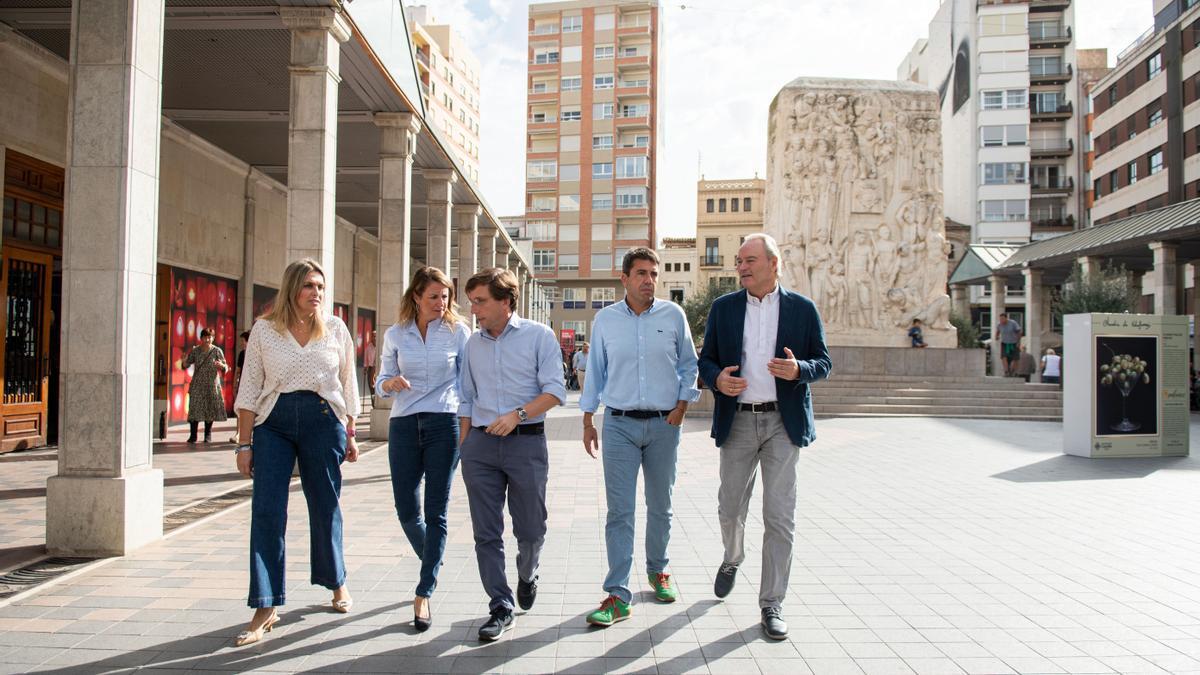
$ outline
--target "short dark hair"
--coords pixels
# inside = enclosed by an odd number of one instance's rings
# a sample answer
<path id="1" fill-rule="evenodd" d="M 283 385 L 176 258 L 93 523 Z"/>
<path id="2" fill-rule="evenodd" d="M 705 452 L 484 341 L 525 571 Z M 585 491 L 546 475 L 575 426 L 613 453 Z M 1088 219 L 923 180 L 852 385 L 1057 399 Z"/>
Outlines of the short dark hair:
<path id="1" fill-rule="evenodd" d="M 632 270 L 635 260 L 646 260 L 654 263 L 656 266 L 660 264 L 660 260 L 656 252 L 651 249 L 644 247 L 636 247 L 631 249 L 624 255 L 622 263 L 622 274 L 628 276 Z"/>
<path id="2" fill-rule="evenodd" d="M 1001 313 L 997 316 L 1004 318 L 1008 318 L 1008 314 L 1006 313 Z"/>
<path id="3" fill-rule="evenodd" d="M 241 338 L 247 340 L 250 338 L 250 332 L 248 329 L 247 331 L 243 331 L 240 335 Z"/>
<path id="4" fill-rule="evenodd" d="M 519 283 L 516 277 L 511 271 L 501 268 L 490 268 L 481 271 L 472 276 L 466 283 L 466 290 L 468 294 L 480 286 L 487 286 L 490 296 L 496 300 L 509 300 L 512 311 L 516 311 L 520 295 Z"/>
<path id="5" fill-rule="evenodd" d="M 202 329 L 200 333 L 200 337 L 202 338 L 210 336 L 215 336 L 212 329 L 207 327 Z"/>
<path id="6" fill-rule="evenodd" d="M 921 323 L 921 319 L 917 318 L 915 318 L 911 320 L 913 325 L 919 324 Z"/>

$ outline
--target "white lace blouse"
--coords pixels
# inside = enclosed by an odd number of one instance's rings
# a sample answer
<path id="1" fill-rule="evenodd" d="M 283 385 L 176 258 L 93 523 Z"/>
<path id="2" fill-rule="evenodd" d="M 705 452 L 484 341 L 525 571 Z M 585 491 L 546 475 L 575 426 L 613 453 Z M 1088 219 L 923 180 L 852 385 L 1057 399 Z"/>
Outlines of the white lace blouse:
<path id="1" fill-rule="evenodd" d="M 288 331 L 280 334 L 271 322 L 260 319 L 256 321 L 248 341 L 235 409 L 255 412 L 255 426 L 266 421 L 280 394 L 299 391 L 314 391 L 330 404 L 340 419 L 359 415 L 360 404 L 355 366 L 355 347 L 353 338 L 342 320 L 334 315 L 325 319 L 325 335 L 319 340 L 311 340 L 303 348 Z"/>

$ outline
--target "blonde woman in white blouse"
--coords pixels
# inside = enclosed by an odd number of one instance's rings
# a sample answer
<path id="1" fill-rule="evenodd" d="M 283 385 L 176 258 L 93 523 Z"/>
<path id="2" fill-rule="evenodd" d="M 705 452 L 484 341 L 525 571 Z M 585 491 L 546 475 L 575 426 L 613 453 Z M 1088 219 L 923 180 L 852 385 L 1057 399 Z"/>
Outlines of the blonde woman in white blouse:
<path id="1" fill-rule="evenodd" d="M 354 426 L 359 410 L 354 341 L 343 321 L 322 311 L 326 275 L 316 261 L 304 259 L 289 264 L 273 308 L 256 322 L 248 341 L 242 378 L 235 406 L 238 418 L 237 469 L 253 481 L 249 606 L 256 609 L 248 628 L 236 637 L 238 647 L 256 642 L 280 619 L 275 608 L 284 604 L 285 536 L 289 487 L 293 465 L 297 462 L 308 507 L 311 545 L 311 583 L 333 590 L 332 609 L 345 614 L 353 603 L 346 587 L 342 547 L 342 517 L 339 505 L 342 461 L 357 461 L 358 452 Z"/>

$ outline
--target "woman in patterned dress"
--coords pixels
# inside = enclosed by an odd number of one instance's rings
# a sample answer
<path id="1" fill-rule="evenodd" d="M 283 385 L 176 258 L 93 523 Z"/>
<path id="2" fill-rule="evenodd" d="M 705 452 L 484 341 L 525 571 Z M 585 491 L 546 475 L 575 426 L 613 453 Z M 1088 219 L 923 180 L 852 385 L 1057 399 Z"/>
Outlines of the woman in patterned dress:
<path id="1" fill-rule="evenodd" d="M 214 332 L 206 327 L 200 332 L 201 344 L 194 347 L 181 362 L 182 370 L 195 365 L 189 389 L 188 419 L 190 426 L 190 435 L 186 443 L 197 443 L 198 422 L 204 421 L 204 443 L 210 443 L 213 421 L 223 421 L 227 419 L 224 399 L 221 388 L 219 373 L 227 372 L 229 368 L 221 348 L 214 345 Z"/>

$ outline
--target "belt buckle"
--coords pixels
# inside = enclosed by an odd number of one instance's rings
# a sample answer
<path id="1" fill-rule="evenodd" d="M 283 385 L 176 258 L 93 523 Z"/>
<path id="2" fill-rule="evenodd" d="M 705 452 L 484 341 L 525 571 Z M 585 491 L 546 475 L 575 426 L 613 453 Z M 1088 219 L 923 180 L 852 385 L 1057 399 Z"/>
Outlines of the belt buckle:
<path id="1" fill-rule="evenodd" d="M 766 412 L 765 408 L 765 404 L 759 403 L 752 404 L 752 412 L 755 414 L 762 414 Z"/>

